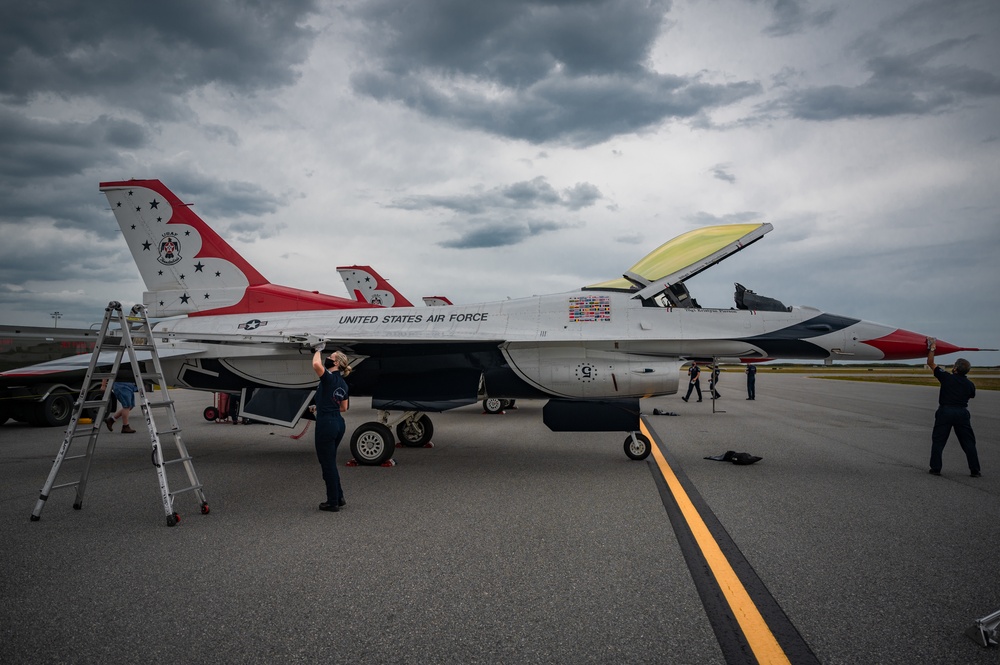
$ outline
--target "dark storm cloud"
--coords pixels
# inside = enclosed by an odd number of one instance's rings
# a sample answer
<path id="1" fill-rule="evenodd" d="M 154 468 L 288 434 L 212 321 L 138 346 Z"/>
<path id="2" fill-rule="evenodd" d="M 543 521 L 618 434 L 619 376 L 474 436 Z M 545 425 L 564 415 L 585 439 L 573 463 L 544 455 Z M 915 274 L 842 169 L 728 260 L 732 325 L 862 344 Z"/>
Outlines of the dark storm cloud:
<path id="1" fill-rule="evenodd" d="M 807 120 L 824 121 L 846 118 L 878 118 L 902 115 L 929 115 L 952 111 L 982 99 L 1000 96 L 1000 77 L 990 70 L 973 66 L 967 62 L 984 62 L 983 57 L 1000 57 L 995 38 L 986 23 L 996 21 L 987 4 L 976 0 L 963 0 L 953 4 L 931 3 L 919 4 L 891 17 L 860 36 L 849 51 L 861 57 L 868 79 L 859 85 L 828 85 L 791 89 L 776 102 L 768 106 L 768 110 L 781 110 L 793 117 Z M 982 26 L 983 34 L 969 34 L 968 25 Z"/>
<path id="2" fill-rule="evenodd" d="M 500 247 L 518 244 L 532 237 L 548 232 L 570 227 L 570 224 L 539 220 L 480 219 L 463 222 L 460 237 L 438 243 L 441 247 L 457 249 L 476 249 Z"/>
<path id="3" fill-rule="evenodd" d="M 236 2 L 200 2 L 196 0 L 178 0 L 166 3 L 136 3 L 129 0 L 111 0 L 94 3 L 80 3 L 69 0 L 7 3 L 0 27 L 0 99 L 11 105 L 25 104 L 43 94 L 103 99 L 118 108 L 136 109 L 149 119 L 166 119 L 187 116 L 182 96 L 193 89 L 213 83 L 243 93 L 289 85 L 298 77 L 293 67 L 306 58 L 313 34 L 300 23 L 314 10 L 315 0 L 293 0 L 277 3 L 258 1 Z"/>
<path id="4" fill-rule="evenodd" d="M 712 173 L 714 178 L 734 185 L 736 181 L 736 176 L 729 172 L 730 166 L 729 164 L 718 164 L 711 168 L 710 172 Z"/>
<path id="5" fill-rule="evenodd" d="M 442 195 L 412 196 L 392 202 L 388 207 L 410 210 L 444 209 L 462 216 L 461 221 L 450 222 L 446 225 L 459 230 L 460 237 L 438 243 L 443 247 L 461 249 L 496 247 L 514 245 L 540 234 L 574 226 L 573 224 L 530 218 L 511 218 L 506 210 L 528 211 L 546 208 L 561 208 L 572 212 L 593 205 L 604 197 L 599 189 L 591 183 L 578 183 L 559 192 L 542 176 L 533 179 L 470 194 L 446 196 Z M 465 216 L 476 216 L 470 220 Z"/>
<path id="6" fill-rule="evenodd" d="M 275 213 L 288 202 L 286 197 L 276 195 L 253 183 L 220 179 L 210 174 L 202 172 L 188 164 L 181 167 L 172 167 L 160 170 L 159 177 L 182 201 L 191 205 L 193 210 L 212 227 L 214 219 L 231 219 L 247 216 L 257 217 Z M 245 226 L 240 230 L 245 232 L 249 227 Z"/>
<path id="7" fill-rule="evenodd" d="M 441 208 L 464 214 L 480 214 L 490 211 L 506 209 L 531 209 L 549 206 L 563 207 L 574 211 L 592 205 L 603 197 L 599 189 L 590 183 L 579 183 L 572 187 L 564 189 L 561 194 L 543 177 L 539 176 L 529 181 L 524 181 L 501 187 L 494 188 L 481 193 L 447 196 L 413 196 L 390 203 L 389 207 L 410 210 L 421 210 Z"/>
<path id="8" fill-rule="evenodd" d="M 116 162 L 115 150 L 132 150 L 148 144 L 148 132 L 136 123 L 103 115 L 92 121 L 84 122 L 60 122 L 32 119 L 0 107 L 0 178 L 21 180 L 39 177 L 55 177 L 78 174 L 94 164 Z"/>
<path id="9" fill-rule="evenodd" d="M 758 82 L 709 83 L 699 76 L 681 76 L 658 73 L 648 68 L 648 58 L 670 5 L 668 1 L 638 3 L 630 0 L 599 0 L 571 3 L 517 1 L 490 3 L 466 3 L 455 0 L 437 0 L 401 5 L 393 0 L 382 0 L 362 4 L 355 15 L 366 25 L 373 63 L 351 77 L 355 91 L 378 100 L 399 102 L 416 111 L 469 128 L 536 143 L 555 141 L 584 146 L 601 142 L 617 135 L 645 130 L 669 118 L 690 118 L 710 108 L 724 106 L 761 91 Z"/>
<path id="10" fill-rule="evenodd" d="M 156 138 L 159 122 L 193 118 L 187 106 L 187 94 L 211 84 L 244 95 L 293 83 L 297 78 L 295 67 L 305 60 L 314 34 L 301 24 L 314 9 L 315 0 L 296 0 L 276 4 L 256 1 L 203 3 L 189 0 L 167 3 L 136 3 L 120 0 L 89 4 L 55 0 L 29 3 L 7 3 L 0 21 L 0 196 L 4 199 L 0 220 L 14 222 L 42 219 L 51 220 L 57 228 L 80 227 L 107 238 L 117 230 L 111 217 L 105 215 L 96 181 L 150 176 L 136 171 L 130 153 L 149 147 Z M 277 199 L 253 186 L 202 178 L 194 183 L 202 187 L 222 185 L 203 202 L 219 201 L 220 212 L 230 217 L 274 211 Z M 232 128 L 205 126 L 206 134 L 234 141 Z M 42 118 L 38 114 L 50 108 L 80 115 L 71 119 Z"/>
<path id="11" fill-rule="evenodd" d="M 872 76 L 864 83 L 854 87 L 835 85 L 804 89 L 791 93 L 781 103 L 793 117 L 810 120 L 829 120 L 850 117 L 882 117 L 898 115 L 920 115 L 937 113 L 977 98 L 1000 96 L 1000 78 L 987 71 L 957 64 L 934 64 L 935 59 L 967 41 L 953 39 L 937 43 L 927 48 L 905 54 L 883 55 L 871 58 L 866 65 Z"/>
<path id="12" fill-rule="evenodd" d="M 6 224 L 0 224 L 0 231 L 6 239 L 0 246 L 0 283 L 7 285 L 7 293 L 15 297 L 20 291 L 10 285 L 34 282 L 63 281 L 68 273 L 80 280 L 97 280 L 111 283 L 131 277 L 135 270 L 134 265 L 120 245 L 109 237 L 104 239 L 86 237 L 80 231 L 66 232 L 56 229 L 35 228 L 29 233 Z"/>
<path id="13" fill-rule="evenodd" d="M 809 28 L 821 27 L 829 23 L 836 13 L 833 9 L 827 9 L 811 11 L 807 8 L 807 3 L 799 0 L 770 0 L 769 3 L 774 21 L 763 30 L 764 34 L 775 37 L 781 37 L 801 32 Z"/>

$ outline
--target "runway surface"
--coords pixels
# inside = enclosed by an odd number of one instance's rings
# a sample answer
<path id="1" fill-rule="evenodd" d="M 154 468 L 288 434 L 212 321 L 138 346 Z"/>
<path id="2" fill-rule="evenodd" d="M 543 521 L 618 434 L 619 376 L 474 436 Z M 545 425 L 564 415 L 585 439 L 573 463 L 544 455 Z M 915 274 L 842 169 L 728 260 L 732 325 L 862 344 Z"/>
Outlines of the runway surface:
<path id="1" fill-rule="evenodd" d="M 53 493 L 37 523 L 29 518 L 63 433 L 9 423 L 0 428 L 0 662 L 239 662 L 464 663 L 526 662 L 734 663 L 720 645 L 664 506 L 656 461 L 632 462 L 623 453 L 624 434 L 552 434 L 541 423 L 541 401 L 518 401 L 519 409 L 492 417 L 473 406 L 434 416 L 434 449 L 398 448 L 395 468 L 345 467 L 349 446 L 341 445 L 340 468 L 348 504 L 340 514 L 318 512 L 324 492 L 310 434 L 278 427 L 208 423 L 200 416 L 211 395 L 175 390 L 185 436 L 212 511 L 202 516 L 192 494 L 177 497 L 180 525 L 167 528 L 144 427 L 136 435 L 102 433 L 82 511 L 74 511 L 72 489 Z M 647 417 L 673 466 L 685 477 L 819 662 L 826 663 L 997 663 L 1000 653 L 976 645 L 963 633 L 975 620 L 1000 608 L 1000 393 L 981 391 L 971 407 L 984 477 L 972 479 L 954 436 L 945 451 L 943 477 L 926 473 L 937 389 L 816 379 L 760 369 L 756 401 L 745 401 L 740 377 L 723 376 L 721 401 L 685 404 L 676 395 L 643 403 L 679 415 Z M 731 450 L 763 457 L 748 467 L 702 459 Z M 348 417 L 348 432 L 375 414 L 355 399 Z M 61 481 L 75 479 L 67 461 Z"/>

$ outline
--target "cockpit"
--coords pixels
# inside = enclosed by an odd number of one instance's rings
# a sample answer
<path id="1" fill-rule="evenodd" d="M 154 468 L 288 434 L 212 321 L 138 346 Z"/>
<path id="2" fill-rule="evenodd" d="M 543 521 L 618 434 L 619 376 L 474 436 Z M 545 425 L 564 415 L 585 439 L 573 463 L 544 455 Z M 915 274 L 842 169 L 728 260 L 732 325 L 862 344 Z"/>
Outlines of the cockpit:
<path id="1" fill-rule="evenodd" d="M 734 296 L 737 309 L 745 310 L 764 311 L 791 311 L 792 307 L 787 307 L 781 302 L 775 299 L 759 295 L 748 289 L 739 283 L 735 283 L 735 292 Z"/>
<path id="2" fill-rule="evenodd" d="M 583 290 L 630 292 L 647 307 L 686 308 L 701 308 L 684 283 L 687 280 L 760 239 L 774 227 L 767 223 L 751 223 L 703 227 L 683 234 L 658 247 L 635 264 L 619 278 L 588 286 Z M 757 295 L 737 282 L 735 297 L 737 308 L 767 311 L 789 311 L 780 301 Z"/>

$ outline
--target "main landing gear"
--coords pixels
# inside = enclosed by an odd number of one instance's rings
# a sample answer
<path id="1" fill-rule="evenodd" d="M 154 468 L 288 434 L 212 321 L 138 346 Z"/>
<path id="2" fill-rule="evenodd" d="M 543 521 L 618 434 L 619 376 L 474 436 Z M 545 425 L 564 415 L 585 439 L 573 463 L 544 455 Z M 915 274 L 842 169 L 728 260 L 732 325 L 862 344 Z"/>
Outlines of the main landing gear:
<path id="1" fill-rule="evenodd" d="M 396 447 L 397 438 L 402 446 L 411 447 L 432 447 L 431 439 L 434 430 L 431 419 L 427 414 L 416 411 L 409 411 L 391 420 L 391 412 L 380 410 L 378 414 L 378 421 L 364 423 L 355 429 L 350 440 L 350 449 L 356 463 L 363 466 L 377 466 L 390 464 Z M 624 442 L 624 452 L 630 459 L 639 461 L 644 460 L 650 455 L 652 448 L 651 441 L 640 431 L 633 431 L 629 432 Z"/>
<path id="2" fill-rule="evenodd" d="M 409 447 L 430 447 L 433 433 L 433 425 L 430 417 L 421 412 L 407 411 L 390 423 L 390 411 L 378 411 L 378 422 L 364 423 L 355 430 L 351 438 L 350 446 L 351 452 L 358 464 L 368 466 L 376 466 L 388 463 L 394 452 L 396 439 L 393 435 L 392 425 L 395 425 L 395 433 L 402 445 Z"/>
<path id="3" fill-rule="evenodd" d="M 485 398 L 482 403 L 484 411 L 489 414 L 499 414 L 513 407 L 515 400 L 511 399 L 491 398 Z"/>

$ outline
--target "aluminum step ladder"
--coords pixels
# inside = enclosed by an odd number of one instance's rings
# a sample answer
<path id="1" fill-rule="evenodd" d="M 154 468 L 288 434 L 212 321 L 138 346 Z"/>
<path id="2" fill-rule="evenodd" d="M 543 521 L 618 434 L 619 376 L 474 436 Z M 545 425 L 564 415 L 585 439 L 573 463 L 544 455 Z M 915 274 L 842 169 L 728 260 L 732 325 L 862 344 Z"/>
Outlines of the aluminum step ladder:
<path id="1" fill-rule="evenodd" d="M 137 386 L 140 406 L 148 429 L 152 448 L 151 461 L 156 470 L 167 526 L 174 526 L 181 520 L 174 508 L 175 497 L 181 493 L 194 492 L 200 504 L 201 514 L 209 514 L 209 508 L 189 454 L 183 441 L 174 403 L 170 397 L 145 307 L 137 303 L 126 316 L 119 302 L 112 301 L 108 305 L 82 387 L 60 448 L 31 516 L 31 521 L 38 521 L 51 492 L 66 488 L 76 488 L 76 498 L 72 508 L 81 509 L 99 435 L 108 415 L 113 383 L 123 362 L 129 363 Z M 79 480 L 56 485 L 55 481 L 63 462 L 82 459 L 82 469 Z M 171 492 L 168 481 L 167 468 L 181 463 L 188 484 Z M 136 352 L 148 352 L 153 372 L 143 372 Z M 159 429 L 153 415 L 154 410 L 165 410 L 168 424 L 166 429 Z M 86 452 L 76 455 L 68 455 L 73 442 L 86 440 Z M 159 386 L 159 400 L 152 400 L 145 387 L 147 380 Z M 172 442 L 179 457 L 169 460 L 164 460 L 164 445 Z M 90 424 L 80 423 L 85 414 L 96 409 L 96 415 Z M 113 350 L 115 358 L 109 369 L 106 365 L 108 356 Z M 101 363 L 101 350 L 106 350 L 103 367 Z"/>

